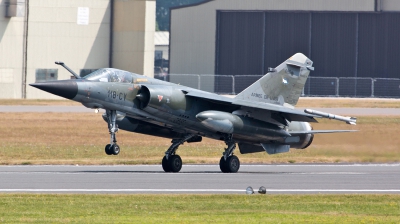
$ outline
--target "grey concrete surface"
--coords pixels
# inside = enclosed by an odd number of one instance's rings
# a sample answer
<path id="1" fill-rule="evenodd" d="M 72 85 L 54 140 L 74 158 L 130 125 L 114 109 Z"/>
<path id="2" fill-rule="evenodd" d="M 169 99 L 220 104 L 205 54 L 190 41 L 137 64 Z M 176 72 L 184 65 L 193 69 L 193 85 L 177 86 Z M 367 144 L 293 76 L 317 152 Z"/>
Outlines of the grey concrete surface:
<path id="1" fill-rule="evenodd" d="M 400 193 L 400 164 L 305 164 L 299 165 L 293 164 L 283 165 L 242 165 L 239 173 L 233 174 L 224 174 L 220 172 L 218 165 L 184 165 L 180 173 L 164 173 L 160 165 L 120 166 L 0 166 L 0 192 L 72 193 L 233 193 L 244 194 L 247 187 L 252 186 L 256 192 L 260 186 L 265 186 L 269 194 L 281 193 L 287 194 L 340 193 L 363 193 L 396 194 Z M 77 113 L 94 112 L 94 110 L 79 106 L 0 106 L 0 112 L 52 112 L 59 113 L 68 112 Z M 313 109 L 343 115 L 400 115 L 400 109 L 392 108 L 311 108 Z"/>
<path id="2" fill-rule="evenodd" d="M 240 171 L 234 174 L 221 173 L 218 165 L 184 165 L 180 173 L 164 173 L 160 165 L 112 166 L 0 166 L 0 192 L 30 192 L 53 193 L 162 193 L 232 193 L 245 194 L 245 189 L 250 185 L 256 192 L 260 186 L 264 186 L 269 194 L 302 194 L 325 193 L 363 193 L 396 194 L 400 193 L 400 164 L 287 164 L 279 165 L 242 165 Z"/>
<path id="3" fill-rule="evenodd" d="M 0 105 L 0 112 L 14 112 L 18 113 L 23 112 L 35 112 L 42 113 L 46 112 L 65 113 L 90 113 L 88 112 L 94 113 L 94 110 L 92 109 L 87 108 L 83 106 L 21 106 L 16 106 Z"/>

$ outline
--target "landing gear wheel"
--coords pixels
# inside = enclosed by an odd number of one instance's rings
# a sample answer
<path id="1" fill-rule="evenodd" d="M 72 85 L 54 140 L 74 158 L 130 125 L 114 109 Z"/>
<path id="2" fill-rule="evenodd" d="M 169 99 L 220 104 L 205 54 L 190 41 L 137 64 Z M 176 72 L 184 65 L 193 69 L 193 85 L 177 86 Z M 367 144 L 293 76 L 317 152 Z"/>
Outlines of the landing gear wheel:
<path id="1" fill-rule="evenodd" d="M 105 151 L 107 155 L 118 155 L 120 151 L 120 147 L 116 144 L 110 145 L 112 144 L 107 144 L 105 148 Z"/>
<path id="2" fill-rule="evenodd" d="M 178 155 L 171 155 L 168 160 L 165 155 L 162 160 L 162 167 L 165 172 L 178 172 L 181 170 L 182 166 L 182 161 L 180 156 Z"/>
<path id="3" fill-rule="evenodd" d="M 114 155 L 118 155 L 120 152 L 120 148 L 117 144 L 113 144 L 110 148 L 110 152 Z"/>
<path id="4" fill-rule="evenodd" d="M 181 170 L 182 166 L 182 161 L 180 156 L 178 155 L 173 155 L 168 159 L 169 167 L 171 172 L 179 172 Z"/>
<path id="5" fill-rule="evenodd" d="M 225 161 L 224 157 L 221 157 L 219 165 L 220 165 L 220 168 L 223 173 L 234 173 L 238 172 L 238 171 L 240 167 L 240 162 L 237 156 L 231 155 L 233 156 L 227 157 L 229 158 Z"/>
<path id="6" fill-rule="evenodd" d="M 230 173 L 234 173 L 238 172 L 238 171 L 240 167 L 240 162 L 238 158 L 238 157 L 233 155 L 233 156 L 228 157 L 228 159 L 226 161 L 226 167 Z"/>
<path id="7" fill-rule="evenodd" d="M 219 163 L 220 169 L 223 173 L 228 173 L 227 164 L 224 158 L 224 156 L 222 156 Z"/>
<path id="8" fill-rule="evenodd" d="M 162 164 L 163 170 L 166 172 L 178 172 L 181 170 L 182 166 L 182 160 L 179 155 L 176 155 L 175 153 L 179 146 L 190 139 L 196 136 L 193 134 L 186 134 L 183 138 L 179 139 L 172 139 L 171 143 L 173 143 L 165 153 L 166 156 L 163 157 Z"/>
<path id="9" fill-rule="evenodd" d="M 169 162 L 166 158 L 166 156 L 164 156 L 162 160 L 162 167 L 165 172 L 171 172 L 170 165 L 169 167 Z"/>
<path id="10" fill-rule="evenodd" d="M 105 153 L 108 155 L 112 155 L 112 153 L 110 149 L 111 145 L 109 144 L 108 143 L 105 147 Z"/>
<path id="11" fill-rule="evenodd" d="M 239 170 L 240 166 L 240 163 L 238 157 L 233 155 L 233 152 L 236 147 L 236 143 L 233 139 L 233 135 L 231 134 L 227 134 L 225 135 L 224 136 L 224 140 L 227 147 L 224 152 L 222 157 L 220 160 L 220 168 L 223 173 L 235 173 Z"/>

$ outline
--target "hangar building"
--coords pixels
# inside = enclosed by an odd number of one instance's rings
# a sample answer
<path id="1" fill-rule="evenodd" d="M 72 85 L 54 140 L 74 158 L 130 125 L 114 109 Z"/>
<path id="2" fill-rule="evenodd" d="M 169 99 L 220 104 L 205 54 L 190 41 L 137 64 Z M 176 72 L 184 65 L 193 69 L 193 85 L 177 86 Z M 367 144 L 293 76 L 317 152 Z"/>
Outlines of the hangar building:
<path id="1" fill-rule="evenodd" d="M 54 61 L 62 61 L 76 72 L 85 75 L 96 69 L 106 67 L 113 67 L 149 76 L 153 76 L 154 58 L 155 0 L 0 0 L 0 98 L 58 98 L 58 97 L 31 87 L 27 84 L 37 82 L 70 78 L 70 74 L 63 68 L 54 64 Z"/>
<path id="2" fill-rule="evenodd" d="M 169 70 L 171 74 L 214 74 L 235 76 L 236 93 L 257 79 L 239 79 L 244 75 L 261 75 L 267 73 L 268 67 L 275 67 L 297 52 L 302 52 L 314 61 L 315 70 L 310 76 L 326 78 L 310 84 L 309 82 L 304 91 L 306 95 L 338 95 L 367 97 L 371 96 L 390 97 L 400 97 L 400 38 L 400 1 L 395 0 L 230 0 L 211 0 L 188 6 L 178 7 L 171 9 Z M 227 81 L 215 78 L 215 92 L 230 92 L 229 85 L 219 85 Z"/>

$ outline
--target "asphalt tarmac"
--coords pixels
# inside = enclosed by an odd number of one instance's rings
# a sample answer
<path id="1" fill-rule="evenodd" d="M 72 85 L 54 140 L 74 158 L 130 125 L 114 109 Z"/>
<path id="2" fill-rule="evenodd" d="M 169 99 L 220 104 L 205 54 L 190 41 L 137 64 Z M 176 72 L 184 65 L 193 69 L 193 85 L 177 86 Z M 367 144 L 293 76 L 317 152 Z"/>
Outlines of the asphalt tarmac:
<path id="1" fill-rule="evenodd" d="M 151 194 L 158 193 L 166 194 L 175 193 L 202 193 L 245 194 L 245 189 L 250 185 L 256 192 L 260 186 L 266 187 L 268 194 L 313 194 L 317 193 L 332 194 L 359 194 L 363 193 L 386 194 L 400 194 L 400 164 L 282 164 L 280 165 L 242 165 L 238 173 L 231 174 L 221 173 L 217 165 L 184 165 L 180 173 L 164 173 L 160 165 L 112 166 L 0 166 L 0 192 L 70 193 L 147 193 Z"/>
<path id="2" fill-rule="evenodd" d="M 231 174 L 221 173 L 218 165 L 184 165 L 180 173 L 164 173 L 160 165 L 116 166 L 0 166 L 0 192 L 70 193 L 160 193 L 164 194 L 173 193 L 229 193 L 245 194 L 245 189 L 249 186 L 253 187 L 255 191 L 261 186 L 266 187 L 268 194 L 312 194 L 319 193 L 334 194 L 353 193 L 400 194 L 400 164 L 293 164 L 283 165 L 242 165 L 239 173 Z M 0 112 L 20 112 L 93 113 L 94 110 L 79 106 L 0 106 Z M 400 115 L 400 109 L 396 108 L 311 108 L 316 110 L 343 115 L 350 115 L 367 116 L 380 115 L 391 116 Z"/>

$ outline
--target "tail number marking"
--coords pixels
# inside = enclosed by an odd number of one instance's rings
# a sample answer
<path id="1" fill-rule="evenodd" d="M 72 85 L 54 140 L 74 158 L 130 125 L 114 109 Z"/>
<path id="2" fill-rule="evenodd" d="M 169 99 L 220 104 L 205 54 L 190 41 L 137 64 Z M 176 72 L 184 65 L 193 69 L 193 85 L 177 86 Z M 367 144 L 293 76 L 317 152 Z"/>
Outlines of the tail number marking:
<path id="1" fill-rule="evenodd" d="M 115 91 L 108 90 L 108 98 L 117 99 L 125 101 L 126 99 L 127 93 L 125 93 L 119 92 L 119 93 Z"/>

